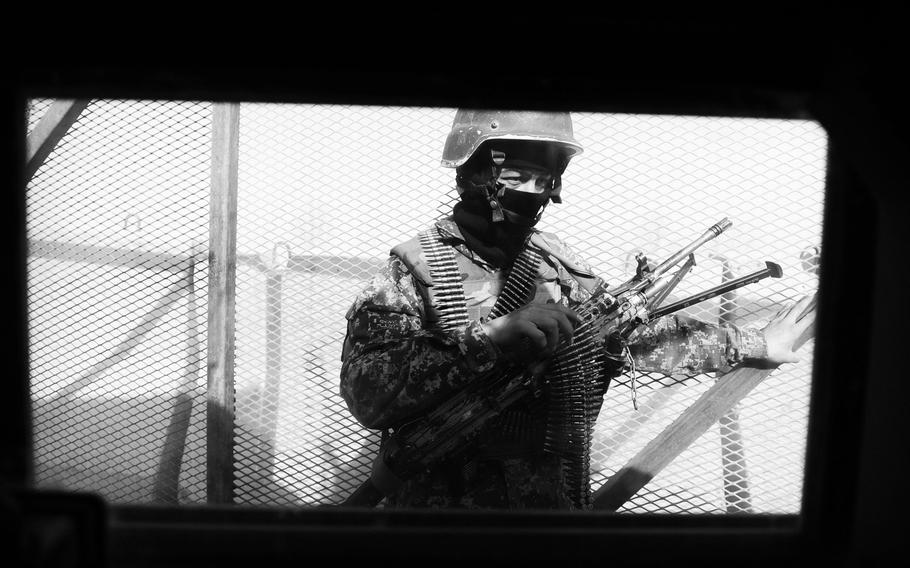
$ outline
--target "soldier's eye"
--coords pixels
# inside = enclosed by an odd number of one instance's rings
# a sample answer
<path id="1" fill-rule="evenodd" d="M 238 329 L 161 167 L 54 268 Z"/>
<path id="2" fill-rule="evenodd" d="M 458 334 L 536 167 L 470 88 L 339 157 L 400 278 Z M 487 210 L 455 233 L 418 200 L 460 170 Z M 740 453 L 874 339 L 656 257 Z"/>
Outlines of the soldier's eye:
<path id="1" fill-rule="evenodd" d="M 515 170 L 506 170 L 501 173 L 499 179 L 502 183 L 513 184 L 521 184 L 526 182 L 532 178 L 532 174 Z"/>

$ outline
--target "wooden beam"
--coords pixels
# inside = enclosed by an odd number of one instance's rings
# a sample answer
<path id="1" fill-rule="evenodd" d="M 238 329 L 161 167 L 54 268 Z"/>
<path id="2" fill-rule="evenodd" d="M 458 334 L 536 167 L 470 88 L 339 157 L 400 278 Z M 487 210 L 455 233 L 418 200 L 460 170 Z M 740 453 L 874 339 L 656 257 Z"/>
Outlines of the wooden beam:
<path id="1" fill-rule="evenodd" d="M 26 155 L 25 180 L 28 184 L 36 172 L 89 103 L 88 98 L 78 100 L 58 100 L 54 102 L 32 131 L 27 137 L 26 146 Z"/>
<path id="2" fill-rule="evenodd" d="M 102 359 L 83 372 L 73 381 L 59 390 L 51 400 L 53 404 L 61 404 L 77 393 L 93 384 L 101 378 L 107 370 L 128 359 L 133 354 L 133 350 L 142 344 L 148 335 L 170 311 L 175 303 L 185 294 L 185 280 L 179 279 L 172 283 L 164 294 L 133 328 L 126 333 L 122 341 L 116 346 Z"/>
<path id="3" fill-rule="evenodd" d="M 108 267 L 120 267 L 176 273 L 185 272 L 188 261 L 196 263 L 197 259 L 189 259 L 185 256 L 179 255 L 138 250 L 95 245 L 89 245 L 37 239 L 29 239 L 27 244 L 29 258 L 37 258 L 50 259 L 68 262 L 76 262 Z"/>
<path id="4" fill-rule="evenodd" d="M 233 503 L 233 477 L 234 377 L 234 333 L 236 254 L 237 191 L 239 148 L 239 103 L 220 103 L 213 106 L 212 168 L 210 209 L 208 341 L 207 411 L 207 502 L 215 504 Z"/>
<path id="5" fill-rule="evenodd" d="M 719 380 L 624 466 L 606 481 L 593 495 L 593 508 L 600 510 L 616 511 L 738 403 L 775 369 L 740 366 L 728 373 L 724 378 Z M 795 341 L 793 349 L 797 350 L 814 335 L 814 310 L 805 316 L 813 320 L 806 332 Z"/>
<path id="6" fill-rule="evenodd" d="M 189 259 L 182 255 L 96 245 L 90 245 L 38 239 L 29 239 L 27 243 L 29 258 L 40 258 L 83 263 L 101 266 L 114 266 L 179 273 L 183 272 Z M 299 255 L 290 257 L 287 268 L 288 272 L 314 274 L 324 276 L 336 276 L 361 280 L 368 280 L 387 262 L 384 258 L 369 259 L 354 257 L 323 255 Z M 237 265 L 249 266 L 268 274 L 270 270 L 262 261 L 258 254 L 238 254 L 236 256 Z M 206 251 L 202 250 L 193 262 L 199 262 Z"/>

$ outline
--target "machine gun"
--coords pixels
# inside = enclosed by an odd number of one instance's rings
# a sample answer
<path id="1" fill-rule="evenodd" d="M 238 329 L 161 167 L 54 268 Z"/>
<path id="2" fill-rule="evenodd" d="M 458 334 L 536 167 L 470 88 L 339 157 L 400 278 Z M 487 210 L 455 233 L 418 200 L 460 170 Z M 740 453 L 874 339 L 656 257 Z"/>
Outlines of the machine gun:
<path id="1" fill-rule="evenodd" d="M 432 411 L 390 432 L 374 462 L 370 478 L 362 483 L 341 505 L 375 507 L 387 495 L 395 491 L 407 479 L 443 461 L 468 461 L 479 436 L 502 411 L 527 396 L 532 396 L 539 391 L 544 375 L 541 368 L 513 366 L 505 371 L 499 368 L 484 376 L 480 376 Z M 621 345 L 637 328 L 658 318 L 768 277 L 779 278 L 782 274 L 780 266 L 766 261 L 766 268 L 665 306 L 658 306 L 694 265 L 694 251 L 729 228 L 733 224 L 726 217 L 707 229 L 701 236 L 654 268 L 649 266 L 646 258 L 640 256 L 636 276 L 609 291 L 602 283 L 576 310 L 582 321 L 575 329 L 574 337 L 585 340 L 559 344 L 553 359 L 574 360 L 584 351 L 602 345 L 608 358 L 615 358 L 620 366 L 625 355 L 610 346 Z M 550 443 L 555 449 L 570 447 L 578 456 L 587 450 L 575 435 Z M 583 416 L 587 402 L 581 401 L 580 411 Z M 685 259 L 684 265 L 671 273 Z M 578 475 L 587 474 L 583 467 Z"/>

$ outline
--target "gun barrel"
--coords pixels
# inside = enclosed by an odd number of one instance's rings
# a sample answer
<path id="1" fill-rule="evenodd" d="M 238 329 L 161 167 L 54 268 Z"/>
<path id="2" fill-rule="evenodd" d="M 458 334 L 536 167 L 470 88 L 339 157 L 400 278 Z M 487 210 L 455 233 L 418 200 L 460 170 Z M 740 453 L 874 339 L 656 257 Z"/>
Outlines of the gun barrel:
<path id="1" fill-rule="evenodd" d="M 695 304 L 758 281 L 767 277 L 780 278 L 783 272 L 778 264 L 766 260 L 766 268 L 728 282 L 705 291 L 699 294 L 692 296 L 657 309 L 653 311 L 649 314 L 649 319 L 652 320 Z"/>
<path id="2" fill-rule="evenodd" d="M 674 266 L 708 241 L 715 238 L 732 226 L 732 222 L 726 217 L 725 217 L 710 227 L 697 239 L 687 246 L 683 248 L 652 270 L 652 277 L 657 278 Z"/>

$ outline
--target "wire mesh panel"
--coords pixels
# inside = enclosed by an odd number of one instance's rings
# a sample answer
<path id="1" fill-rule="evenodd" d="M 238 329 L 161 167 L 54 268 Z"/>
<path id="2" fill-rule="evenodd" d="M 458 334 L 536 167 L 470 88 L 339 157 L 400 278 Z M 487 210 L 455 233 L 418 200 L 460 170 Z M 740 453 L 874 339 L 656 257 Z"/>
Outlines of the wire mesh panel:
<path id="1" fill-rule="evenodd" d="M 449 213 L 456 198 L 452 172 L 439 166 L 441 150 L 455 110 L 376 107 L 248 105 L 242 106 L 238 226 L 237 413 L 237 499 L 245 503 L 338 503 L 367 477 L 379 437 L 353 422 L 337 392 L 347 307 L 394 245 L 411 237 L 438 217 Z M 677 296 L 687 296 L 753 271 L 772 260 L 783 266 L 785 278 L 766 281 L 683 312 L 708 321 L 760 326 L 785 303 L 817 288 L 814 274 L 803 270 L 802 252 L 820 244 L 826 139 L 814 122 L 576 113 L 576 136 L 587 148 L 564 175 L 564 204 L 548 208 L 539 228 L 556 232 L 587 257 L 608 282 L 619 283 L 634 274 L 636 253 L 643 252 L 658 262 L 726 216 L 735 227 L 699 251 L 698 266 L 677 289 Z M 812 350 L 810 341 L 801 352 L 803 362 L 780 369 L 621 509 L 630 512 L 799 511 Z M 715 382 L 716 376 L 638 376 L 639 410 L 631 407 L 629 375 L 618 378 L 607 397 L 596 432 L 593 479 L 595 489 Z"/>
<path id="2" fill-rule="evenodd" d="M 38 485 L 98 490 L 116 502 L 205 502 L 205 343 L 211 104 L 95 101 L 86 109 L 30 183 L 27 194 L 30 355 Z M 369 474 L 380 436 L 352 419 L 338 391 L 347 309 L 393 248 L 450 211 L 456 199 L 453 173 L 438 163 L 455 109 L 312 105 L 242 104 L 240 118 L 237 224 L 233 455 L 233 501 L 243 505 L 305 506 L 341 503 Z M 658 263 L 726 216 L 734 227 L 698 250 L 696 265 L 675 292 L 681 298 L 777 262 L 785 274 L 692 307 L 683 313 L 714 322 L 761 326 L 783 305 L 818 287 L 813 265 L 820 247 L 826 144 L 822 129 L 812 121 L 576 113 L 574 133 L 585 149 L 564 174 L 563 204 L 549 206 L 538 228 L 557 233 L 613 285 L 634 275 L 637 252 Z M 799 512 L 812 360 L 811 340 L 800 350 L 802 361 L 776 370 L 619 510 L 626 512 Z M 606 397 L 594 436 L 592 486 L 599 487 L 716 382 L 719 376 L 637 373 L 616 378 Z M 48 102 L 33 101 L 28 125 L 33 128 Z M 639 409 L 630 401 L 634 385 Z"/>
<path id="3" fill-rule="evenodd" d="M 177 503 L 205 480 L 203 439 L 205 367 L 206 261 L 210 148 L 210 105 L 147 102 L 91 101 L 32 178 L 26 192 L 29 353 L 36 486 L 96 492 L 115 502 Z M 29 116 L 30 133 L 48 109 L 52 101 L 31 101 Z"/>
<path id="4" fill-rule="evenodd" d="M 418 228 L 437 218 L 440 199 L 448 193 L 447 181 L 436 166 L 439 128 L 445 128 L 451 113 L 445 110 L 244 104 L 241 109 L 237 247 L 238 251 L 236 345 L 236 500 L 242 503 L 316 504 L 340 502 L 358 486 L 375 455 L 379 434 L 363 429 L 351 418 L 339 394 L 340 350 L 346 328 L 345 314 L 352 300 L 383 262 L 391 246 L 410 237 Z"/>
<path id="5" fill-rule="evenodd" d="M 820 241 L 827 139 L 819 125 L 810 121 L 799 121 L 658 116 L 577 116 L 577 134 L 589 147 L 567 175 L 567 187 L 576 187 L 575 197 L 548 217 L 549 224 L 573 228 L 567 239 L 590 254 L 602 274 L 616 283 L 633 276 L 637 251 L 660 262 L 715 221 L 728 216 L 734 227 L 698 250 L 696 267 L 679 285 L 676 296 L 688 296 L 764 267 L 765 260 L 782 266 L 784 278 L 766 280 L 681 312 L 708 321 L 761 327 L 784 304 L 818 288 L 815 271 L 806 269 L 806 250 L 816 255 Z M 642 512 L 799 512 L 812 354 L 811 340 L 800 351 L 801 363 L 782 366 L 620 510 Z M 593 484 L 596 488 L 711 386 L 715 378 L 703 376 L 668 377 L 654 374 L 637 377 L 640 409 L 631 408 L 629 375 L 620 377 L 606 397 L 599 423 Z"/>

